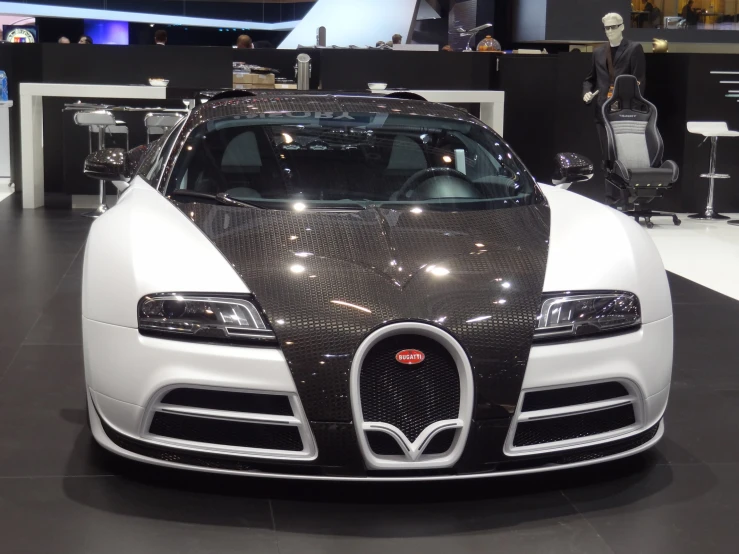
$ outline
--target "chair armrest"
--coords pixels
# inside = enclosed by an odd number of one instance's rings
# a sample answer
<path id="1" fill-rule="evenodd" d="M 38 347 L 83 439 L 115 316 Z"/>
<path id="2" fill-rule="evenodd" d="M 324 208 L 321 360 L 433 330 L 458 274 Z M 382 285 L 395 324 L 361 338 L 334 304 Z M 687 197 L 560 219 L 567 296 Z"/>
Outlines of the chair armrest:
<path id="1" fill-rule="evenodd" d="M 671 169 L 672 173 L 671 183 L 675 183 L 679 176 L 679 168 L 674 161 L 668 160 L 661 165 L 661 169 Z"/>

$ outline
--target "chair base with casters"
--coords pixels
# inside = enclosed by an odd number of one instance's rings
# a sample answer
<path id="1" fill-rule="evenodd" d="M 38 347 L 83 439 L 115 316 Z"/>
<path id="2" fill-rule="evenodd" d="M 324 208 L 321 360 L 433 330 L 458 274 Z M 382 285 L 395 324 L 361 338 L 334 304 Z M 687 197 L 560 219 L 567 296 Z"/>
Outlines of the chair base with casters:
<path id="1" fill-rule="evenodd" d="M 616 172 L 607 173 L 606 182 L 614 191 L 614 195 L 610 195 L 607 199 L 608 203 L 629 217 L 633 217 L 638 224 L 643 219 L 647 228 L 654 228 L 653 217 L 668 217 L 672 219 L 674 225 L 679 226 L 682 222 L 676 213 L 651 210 L 645 206 L 655 199 L 662 198 L 669 188 L 664 186 L 661 182 L 656 182 L 656 187 L 649 183 L 638 190 L 638 194 L 631 194 L 629 182 L 619 177 Z M 667 162 L 668 166 L 663 169 L 668 170 L 664 174 L 665 180 L 672 179 L 673 171 L 678 172 L 674 162 Z M 640 184 L 634 183 L 633 189 L 639 188 Z"/>
<path id="2" fill-rule="evenodd" d="M 710 163 L 709 172 L 699 176 L 703 178 L 709 179 L 709 186 L 708 197 L 706 207 L 702 212 L 688 216 L 693 219 L 704 220 L 728 220 L 729 218 L 718 213 L 714 208 L 714 191 L 716 179 L 729 179 L 730 175 L 716 172 L 717 159 L 717 151 L 718 139 L 722 137 L 726 138 L 739 136 L 739 132 L 729 130 L 728 126 L 726 122 L 712 122 L 687 122 L 687 128 L 690 133 L 703 135 L 705 137 L 704 142 L 710 138 L 711 142 Z"/>
<path id="3" fill-rule="evenodd" d="M 670 217 L 676 226 L 682 224 L 676 213 L 650 210 L 647 205 L 656 199 L 662 198 L 677 180 L 679 175 L 679 168 L 672 160 L 663 161 L 663 142 L 656 126 L 657 108 L 642 97 L 636 77 L 629 75 L 623 75 L 616 78 L 612 97 L 603 104 L 602 113 L 608 141 L 607 155 L 604 163 L 606 183 L 608 187 L 607 200 L 610 205 L 638 222 L 643 219 L 649 229 L 653 227 L 652 217 Z"/>

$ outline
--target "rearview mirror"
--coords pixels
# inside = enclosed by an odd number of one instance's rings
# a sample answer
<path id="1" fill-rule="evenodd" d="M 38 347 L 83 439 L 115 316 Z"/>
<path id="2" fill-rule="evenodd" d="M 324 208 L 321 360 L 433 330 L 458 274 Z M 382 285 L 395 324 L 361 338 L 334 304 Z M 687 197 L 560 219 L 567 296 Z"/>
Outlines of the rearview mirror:
<path id="1" fill-rule="evenodd" d="M 557 164 L 557 168 L 552 178 L 553 184 L 567 190 L 571 184 L 578 182 L 584 182 L 589 180 L 593 177 L 594 171 L 593 163 L 585 157 L 574 153 L 560 153 L 555 156 L 555 161 Z"/>
<path id="2" fill-rule="evenodd" d="M 128 182 L 132 177 L 132 167 L 126 150 L 119 148 L 112 148 L 98 151 L 91 154 L 86 158 L 84 165 L 84 174 L 89 177 L 97 180 L 110 181 L 120 190 L 125 190 L 128 186 Z"/>

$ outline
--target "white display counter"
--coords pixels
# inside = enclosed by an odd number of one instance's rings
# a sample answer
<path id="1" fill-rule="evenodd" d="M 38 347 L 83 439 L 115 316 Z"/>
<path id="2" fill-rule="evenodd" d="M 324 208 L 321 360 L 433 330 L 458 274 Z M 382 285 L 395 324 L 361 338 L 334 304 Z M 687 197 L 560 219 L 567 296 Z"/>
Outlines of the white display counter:
<path id="1" fill-rule="evenodd" d="M 457 103 L 464 104 L 471 103 L 480 105 L 480 119 L 502 137 L 503 137 L 505 92 L 501 91 L 491 91 L 481 90 L 477 91 L 463 90 L 389 90 L 371 91 L 375 94 L 386 95 L 398 92 L 408 92 L 419 95 L 431 102 L 452 104 Z"/>
<path id="2" fill-rule="evenodd" d="M 106 99 L 132 99 L 163 100 L 167 99 L 167 90 L 163 87 L 142 86 L 65 84 L 47 83 L 21 83 L 20 86 L 22 182 L 23 207 L 33 209 L 44 205 L 44 167 L 43 144 L 43 97 L 51 97 Z"/>

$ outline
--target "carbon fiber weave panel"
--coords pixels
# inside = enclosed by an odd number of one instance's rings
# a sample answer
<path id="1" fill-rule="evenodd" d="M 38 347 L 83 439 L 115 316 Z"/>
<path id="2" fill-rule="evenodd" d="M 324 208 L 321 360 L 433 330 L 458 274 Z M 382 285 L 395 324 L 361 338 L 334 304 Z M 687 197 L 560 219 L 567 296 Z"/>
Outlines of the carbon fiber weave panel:
<path id="1" fill-rule="evenodd" d="M 229 259 L 268 315 L 289 364 L 309 420 L 325 422 L 348 422 L 352 419 L 348 383 L 352 356 L 361 341 L 374 329 L 386 323 L 408 320 L 423 321 L 438 325 L 456 337 L 469 354 L 475 378 L 476 400 L 475 419 L 508 418 L 517 402 L 531 345 L 545 276 L 549 234 L 549 209 L 545 204 L 475 212 L 422 212 L 371 209 L 349 212 L 299 212 L 231 207 L 193 203 L 179 205 Z"/>

